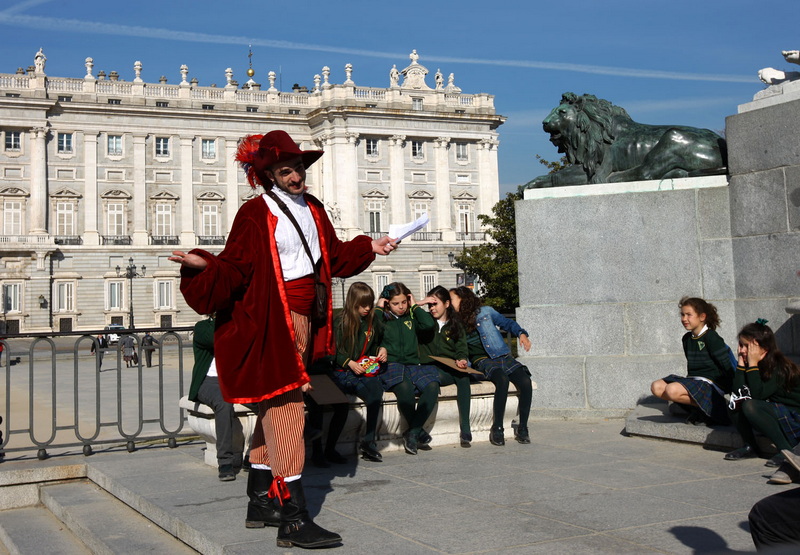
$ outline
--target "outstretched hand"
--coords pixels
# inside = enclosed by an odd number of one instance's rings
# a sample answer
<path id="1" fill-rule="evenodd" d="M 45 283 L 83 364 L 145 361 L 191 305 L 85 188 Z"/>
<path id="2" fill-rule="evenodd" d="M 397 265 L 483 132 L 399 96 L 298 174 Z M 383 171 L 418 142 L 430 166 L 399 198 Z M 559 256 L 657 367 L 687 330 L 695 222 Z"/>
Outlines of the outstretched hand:
<path id="1" fill-rule="evenodd" d="M 169 260 L 178 263 L 185 267 L 200 270 L 206 269 L 207 261 L 203 258 L 197 255 L 184 253 L 183 251 L 173 251 L 172 256 L 167 259 Z"/>
<path id="2" fill-rule="evenodd" d="M 530 350 L 531 346 L 531 342 L 526 334 L 521 334 L 519 337 L 519 341 L 525 350 L 526 352 Z"/>

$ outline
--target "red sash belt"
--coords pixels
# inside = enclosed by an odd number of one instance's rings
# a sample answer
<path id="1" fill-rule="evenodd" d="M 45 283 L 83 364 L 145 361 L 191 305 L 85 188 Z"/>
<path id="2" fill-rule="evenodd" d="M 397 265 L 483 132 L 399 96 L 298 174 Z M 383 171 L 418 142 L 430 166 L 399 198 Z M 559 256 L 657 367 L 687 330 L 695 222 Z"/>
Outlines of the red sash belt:
<path id="1" fill-rule="evenodd" d="M 310 316 L 315 298 L 315 288 L 313 275 L 309 275 L 297 279 L 285 282 L 286 295 L 290 310 L 298 314 L 306 316 Z"/>

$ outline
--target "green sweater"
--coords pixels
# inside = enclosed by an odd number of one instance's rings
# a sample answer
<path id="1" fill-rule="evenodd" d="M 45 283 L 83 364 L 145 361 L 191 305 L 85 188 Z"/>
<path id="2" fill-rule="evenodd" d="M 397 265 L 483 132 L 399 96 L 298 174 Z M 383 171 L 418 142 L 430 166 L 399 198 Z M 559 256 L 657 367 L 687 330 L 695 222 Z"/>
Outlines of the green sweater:
<path id="1" fill-rule="evenodd" d="M 715 330 L 708 329 L 696 339 L 689 331 L 682 338 L 684 350 L 687 360 L 688 377 L 703 377 L 712 381 L 725 392 L 730 392 L 734 371 L 728 348 L 724 341 Z"/>
<path id="2" fill-rule="evenodd" d="M 390 313 L 386 313 L 383 325 L 383 337 L 380 346 L 386 348 L 388 355 L 388 362 L 392 362 L 404 364 L 420 364 L 418 334 L 424 336 L 434 330 L 438 325 L 430 314 L 417 305 L 413 305 L 407 313 L 399 318 Z M 383 313 L 382 309 L 376 309 L 376 313 Z"/>
<path id="3" fill-rule="evenodd" d="M 787 391 L 783 385 L 783 380 L 777 371 L 773 371 L 769 380 L 764 381 L 758 367 L 751 367 L 747 368 L 739 366 L 735 372 L 733 380 L 733 391 L 737 391 L 741 386 L 745 385 L 749 388 L 752 399 L 764 400 L 782 404 L 787 406 L 796 410 L 800 410 L 800 385 L 796 386 L 793 390 Z"/>
<path id="4" fill-rule="evenodd" d="M 431 355 L 451 358 L 455 360 L 467 360 L 468 356 L 466 333 L 462 324 L 452 321 L 447 323 L 440 329 L 436 321 L 436 328 L 424 336 L 419 338 L 420 342 L 419 348 L 420 360 L 422 364 L 432 364 L 435 362 L 428 357 Z M 451 339 L 452 330 L 452 326 L 459 326 L 459 337 L 455 340 Z"/>
<path id="5" fill-rule="evenodd" d="M 207 374 L 211 363 L 214 357 L 214 339 L 215 323 L 214 319 L 204 319 L 196 323 L 194 327 L 193 343 L 194 363 L 192 374 L 192 379 L 188 395 L 189 401 L 196 401 L 197 393 Z"/>
<path id="6" fill-rule="evenodd" d="M 353 342 L 352 347 L 348 349 L 346 339 L 343 335 L 342 322 L 342 318 L 341 313 L 334 321 L 334 330 L 336 350 L 335 359 L 335 364 L 337 368 L 349 369 L 349 364 L 351 360 L 357 359 L 361 356 L 374 356 L 376 355 L 383 336 L 383 326 L 381 321 L 383 317 L 383 312 L 374 311 L 372 321 L 372 329 L 369 328 L 368 322 L 368 318 L 362 318 L 360 324 L 357 336 Z"/>

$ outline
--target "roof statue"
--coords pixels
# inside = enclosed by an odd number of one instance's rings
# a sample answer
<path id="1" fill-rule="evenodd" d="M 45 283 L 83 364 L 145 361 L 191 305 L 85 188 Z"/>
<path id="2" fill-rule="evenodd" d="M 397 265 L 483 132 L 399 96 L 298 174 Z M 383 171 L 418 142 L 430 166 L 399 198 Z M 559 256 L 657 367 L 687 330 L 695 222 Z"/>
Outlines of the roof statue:
<path id="1" fill-rule="evenodd" d="M 764 83 L 768 85 L 773 85 L 800 79 L 800 72 L 786 72 L 770 67 L 759 70 L 758 75 L 759 79 Z M 800 64 L 800 50 L 781 51 L 785 60 L 791 63 Z"/>

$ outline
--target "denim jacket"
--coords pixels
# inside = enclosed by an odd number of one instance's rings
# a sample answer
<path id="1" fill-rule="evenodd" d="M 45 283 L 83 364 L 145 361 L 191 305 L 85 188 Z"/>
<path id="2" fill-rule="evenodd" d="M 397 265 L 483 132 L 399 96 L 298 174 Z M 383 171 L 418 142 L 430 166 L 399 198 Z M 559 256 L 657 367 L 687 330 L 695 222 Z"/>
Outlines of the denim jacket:
<path id="1" fill-rule="evenodd" d="M 480 309 L 476 318 L 476 329 L 478 332 L 483 346 L 490 358 L 494 359 L 506 355 L 510 354 L 510 349 L 503 339 L 498 327 L 518 337 L 522 334 L 528 335 L 527 331 L 522 328 L 514 321 L 503 316 L 494 309 L 488 306 L 482 306 Z"/>

